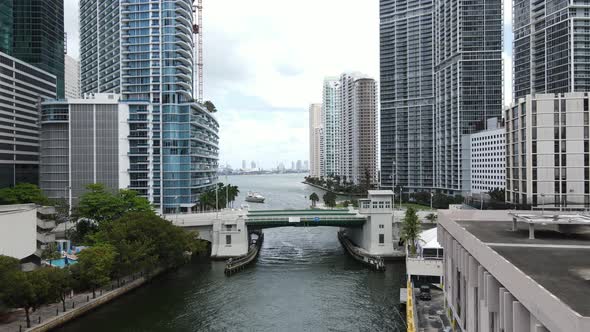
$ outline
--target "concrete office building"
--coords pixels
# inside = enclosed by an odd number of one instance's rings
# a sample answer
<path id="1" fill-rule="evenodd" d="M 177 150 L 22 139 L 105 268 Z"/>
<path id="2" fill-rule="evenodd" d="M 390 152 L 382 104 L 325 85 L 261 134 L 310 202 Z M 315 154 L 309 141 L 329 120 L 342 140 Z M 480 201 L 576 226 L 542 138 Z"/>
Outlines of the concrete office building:
<path id="1" fill-rule="evenodd" d="M 430 190 L 433 186 L 433 141 L 434 83 L 434 0 L 421 0 L 408 2 L 404 0 L 380 0 L 380 90 L 381 108 L 380 117 L 381 139 L 380 143 L 381 153 L 381 185 L 386 188 L 400 185 L 407 191 L 419 191 Z"/>
<path id="2" fill-rule="evenodd" d="M 461 136 L 484 129 L 486 118 L 501 117 L 503 105 L 502 66 L 502 0 L 478 0 L 469 2 L 441 0 L 436 0 L 434 7 L 435 80 L 434 141 L 434 187 L 450 194 L 460 193 L 462 185 L 461 144 Z"/>
<path id="3" fill-rule="evenodd" d="M 590 189 L 589 98 L 587 93 L 578 93 L 528 95 L 505 112 L 507 153 L 506 196 L 507 202 L 517 205 L 529 205 L 539 208 L 562 209 L 588 209 L 590 205 Z"/>
<path id="4" fill-rule="evenodd" d="M 39 178 L 39 127 L 37 122 L 39 117 L 38 104 L 42 99 L 56 98 L 56 87 L 57 81 L 56 76 L 9 55 L 0 52 L 0 187 L 13 186 L 19 182 L 38 184 Z"/>
<path id="5" fill-rule="evenodd" d="M 324 79 L 323 87 L 322 110 L 323 136 L 323 163 L 321 176 L 328 177 L 334 176 L 340 174 L 340 168 L 341 134 L 341 108 L 340 79 L 336 77 L 329 77 Z"/>
<path id="6" fill-rule="evenodd" d="M 128 139 L 129 131 L 129 105 L 119 102 L 120 96 L 115 94 L 89 94 L 86 99 L 75 99 L 47 101 L 42 104 L 40 124 L 41 129 L 40 142 L 41 151 L 40 172 L 40 187 L 48 198 L 57 199 L 65 196 L 71 205 L 75 205 L 80 197 L 85 192 L 87 184 L 100 183 L 112 190 L 128 188 L 132 181 L 136 181 L 136 172 L 148 166 L 139 164 L 130 165 L 127 154 L 140 147 L 133 145 L 134 141 Z"/>
<path id="7" fill-rule="evenodd" d="M 444 293 L 450 316 L 456 331 L 473 332 L 491 332 L 495 331 L 518 332 L 532 331 L 539 332 L 581 332 L 590 331 L 590 307 L 587 302 L 590 295 L 587 271 L 590 238 L 587 233 L 590 221 L 586 216 L 576 215 L 547 216 L 513 213 L 505 211 L 451 210 L 440 210 L 438 221 L 438 240 L 444 248 L 443 274 L 444 278 Z M 569 227 L 576 222 L 577 228 Z M 567 233 L 561 232 L 567 228 Z"/>
<path id="8" fill-rule="evenodd" d="M 310 176 L 314 177 L 318 177 L 321 175 L 322 151 L 322 145 L 321 147 L 323 130 L 322 115 L 322 105 L 317 103 L 309 105 L 309 153 L 310 154 L 309 161 Z"/>
<path id="9" fill-rule="evenodd" d="M 462 136 L 462 165 L 463 169 L 462 182 L 463 193 L 467 194 L 471 193 L 475 194 L 486 193 L 492 190 L 505 188 L 506 156 L 505 130 L 498 118 L 492 118 L 487 120 L 486 130 Z"/>
<path id="10" fill-rule="evenodd" d="M 356 184 L 364 183 L 368 175 L 370 184 L 377 184 L 377 101 L 375 80 L 359 73 L 346 73 L 341 75 L 339 88 L 340 92 L 340 108 L 341 142 L 339 155 L 340 165 L 338 175 Z"/>
<path id="11" fill-rule="evenodd" d="M 585 92 L 590 90 L 590 66 L 588 66 L 588 40 L 590 36 L 590 30 L 588 26 L 588 12 L 590 8 L 588 3 L 580 1 L 544 1 L 514 0 L 513 5 L 513 20 L 514 42 L 513 50 L 514 74 L 514 95 L 515 101 L 529 94 L 550 93 Z"/>
<path id="12" fill-rule="evenodd" d="M 1 0 L 0 5 L 0 52 L 7 54 L 36 67 L 55 76 L 57 97 L 64 98 L 64 0 Z"/>
<path id="13" fill-rule="evenodd" d="M 77 99 L 81 98 L 80 85 L 80 62 L 73 58 L 68 55 L 65 55 L 65 98 L 73 98 Z"/>
<path id="14" fill-rule="evenodd" d="M 159 1 L 99 0 L 80 0 L 81 70 L 82 93 L 121 93 L 121 102 L 129 106 L 129 164 L 137 167 L 132 174 L 129 188 L 137 191 L 165 213 L 176 211 L 188 211 L 196 209 L 200 194 L 217 183 L 218 153 L 218 121 L 201 103 L 194 101 L 193 81 L 196 74 L 194 54 L 193 34 L 198 28 L 193 21 L 193 0 Z"/>

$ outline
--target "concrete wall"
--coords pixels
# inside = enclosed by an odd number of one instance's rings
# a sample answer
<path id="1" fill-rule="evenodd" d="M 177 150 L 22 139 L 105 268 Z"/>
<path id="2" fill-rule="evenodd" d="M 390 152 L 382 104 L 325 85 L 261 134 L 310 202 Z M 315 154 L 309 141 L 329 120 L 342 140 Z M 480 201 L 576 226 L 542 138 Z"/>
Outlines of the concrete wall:
<path id="1" fill-rule="evenodd" d="M 212 244 L 211 257 L 218 258 L 239 257 L 247 254 L 249 245 L 248 232 L 247 228 L 243 219 L 240 219 L 236 221 L 225 221 L 213 224 L 212 235 Z"/>
<path id="2" fill-rule="evenodd" d="M 0 255 L 4 255 L 20 259 L 27 257 L 35 253 L 37 246 L 37 221 L 36 208 L 34 204 L 24 204 L 20 205 L 10 205 L 0 206 Z"/>

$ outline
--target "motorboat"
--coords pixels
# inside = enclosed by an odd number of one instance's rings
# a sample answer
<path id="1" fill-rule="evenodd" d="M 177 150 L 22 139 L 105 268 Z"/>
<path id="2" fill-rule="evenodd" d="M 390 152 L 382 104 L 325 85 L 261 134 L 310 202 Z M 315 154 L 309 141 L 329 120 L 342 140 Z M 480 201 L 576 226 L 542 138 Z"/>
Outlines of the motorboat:
<path id="1" fill-rule="evenodd" d="M 264 203 L 265 197 L 258 193 L 254 192 L 248 192 L 247 196 L 245 199 L 245 201 L 249 202 L 260 203 Z"/>

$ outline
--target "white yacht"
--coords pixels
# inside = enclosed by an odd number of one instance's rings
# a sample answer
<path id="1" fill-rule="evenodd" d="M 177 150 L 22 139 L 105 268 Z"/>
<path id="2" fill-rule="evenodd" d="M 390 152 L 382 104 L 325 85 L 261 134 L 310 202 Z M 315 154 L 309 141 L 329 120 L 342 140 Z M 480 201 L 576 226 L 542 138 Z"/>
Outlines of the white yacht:
<path id="1" fill-rule="evenodd" d="M 248 192 L 247 196 L 245 200 L 245 201 L 249 202 L 260 203 L 264 203 L 265 197 L 258 193 L 254 192 Z"/>

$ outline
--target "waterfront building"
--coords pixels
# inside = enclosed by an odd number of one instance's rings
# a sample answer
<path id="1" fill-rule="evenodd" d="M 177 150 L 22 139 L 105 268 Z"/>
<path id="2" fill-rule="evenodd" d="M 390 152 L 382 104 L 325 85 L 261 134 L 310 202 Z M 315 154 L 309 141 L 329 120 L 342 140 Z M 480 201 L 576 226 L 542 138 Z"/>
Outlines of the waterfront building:
<path id="1" fill-rule="evenodd" d="M 359 73 L 343 73 L 340 78 L 339 88 L 340 92 L 340 136 L 340 149 L 339 156 L 340 165 L 336 174 L 358 185 L 367 181 L 372 185 L 377 183 L 377 101 L 375 80 Z"/>
<path id="2" fill-rule="evenodd" d="M 64 98 L 64 0 L 1 0 L 0 5 L 0 52 L 14 57 L 49 73 L 57 78 L 56 86 L 57 97 Z"/>
<path id="3" fill-rule="evenodd" d="M 589 222 L 587 216 L 575 215 L 531 215 L 529 210 L 526 214 L 512 213 L 505 211 L 451 210 L 439 210 L 438 227 L 438 240 L 444 248 L 443 272 L 445 301 L 452 324 L 456 331 L 472 332 L 515 331 L 560 331 L 575 332 L 590 331 L 590 308 L 588 304 L 589 293 L 587 269 L 590 238 L 587 233 Z"/>
<path id="4" fill-rule="evenodd" d="M 129 120 L 129 106 L 124 103 L 119 103 L 120 95 L 114 94 L 89 94 L 86 99 L 55 100 L 43 102 L 41 107 L 40 132 L 40 187 L 48 198 L 55 199 L 66 197 L 71 207 L 75 205 L 89 184 L 98 183 L 104 184 L 110 190 L 124 189 L 131 186 L 131 180 L 136 181 L 134 173 L 148 166 L 139 164 L 130 165 L 129 160 L 125 155 L 138 147 L 129 145 L 134 143 L 128 139 L 129 131 L 127 124 Z"/>
<path id="5" fill-rule="evenodd" d="M 587 40 L 590 36 L 590 31 L 587 27 L 587 14 L 590 8 L 588 3 L 577 1 L 544 1 L 514 0 L 513 5 L 513 21 L 514 43 L 513 49 L 514 77 L 514 99 L 517 100 L 529 94 L 577 92 L 585 92 L 590 90 L 590 68 L 587 64 L 588 51 Z"/>
<path id="6" fill-rule="evenodd" d="M 492 190 L 497 189 L 505 189 L 506 177 L 506 144 L 505 140 L 506 132 L 499 118 L 491 118 L 487 120 L 486 130 L 462 136 L 462 162 L 461 164 L 463 168 L 462 185 L 464 195 L 470 194 L 478 194 L 487 193 Z"/>
<path id="7" fill-rule="evenodd" d="M 433 152 L 434 86 L 434 0 L 421 0 L 408 2 L 404 0 L 380 0 L 380 95 L 381 103 L 380 122 L 381 187 L 392 188 L 399 185 L 408 191 L 421 191 L 430 190 L 433 186 Z"/>
<path id="8" fill-rule="evenodd" d="M 502 0 L 479 0 L 470 2 L 441 0 L 436 0 L 434 6 L 434 42 L 435 46 L 434 67 L 435 104 L 434 117 L 434 187 L 450 194 L 459 194 L 462 188 L 461 136 L 484 129 L 486 119 L 493 117 L 501 117 L 503 104 L 502 67 Z M 416 163 L 409 166 L 413 168 Z"/>
<path id="9" fill-rule="evenodd" d="M 328 77 L 324 79 L 323 87 L 322 104 L 323 143 L 323 152 L 322 171 L 321 176 L 330 177 L 340 174 L 340 170 L 341 130 L 341 107 L 340 80 L 336 77 Z"/>
<path id="10" fill-rule="evenodd" d="M 320 177 L 321 173 L 322 163 L 323 158 L 322 153 L 322 137 L 323 133 L 322 110 L 322 105 L 317 103 L 309 105 L 309 155 L 310 153 L 309 162 L 310 177 Z"/>
<path id="11" fill-rule="evenodd" d="M 515 205 L 529 205 L 539 208 L 562 209 L 588 209 L 590 205 L 590 175 L 589 120 L 590 114 L 588 93 L 576 92 L 577 93 L 527 95 L 505 111 L 506 125 L 507 164 L 506 183 L 506 201 Z"/>
<path id="12" fill-rule="evenodd" d="M 55 241 L 55 234 L 51 233 L 57 224 L 46 216 L 55 214 L 55 208 L 51 207 L 40 207 L 33 204 L 0 205 L 0 255 L 12 257 L 20 260 L 22 269 L 26 271 L 33 270 L 41 264 L 41 250 L 47 248 L 47 245 Z"/>
<path id="13" fill-rule="evenodd" d="M 68 55 L 65 55 L 65 98 L 73 98 L 77 99 L 81 98 L 80 85 L 80 62 Z"/>
<path id="14" fill-rule="evenodd" d="M 0 187 L 9 187 L 21 182 L 38 184 L 39 178 L 39 131 L 38 120 L 39 116 L 38 103 L 44 98 L 56 98 L 56 89 L 57 79 L 55 75 L 29 64 L 12 56 L 0 52 Z"/>
<path id="15" fill-rule="evenodd" d="M 129 150 L 122 158 L 127 158 L 131 167 L 129 188 L 137 191 L 164 213 L 180 210 L 185 212 L 195 209 L 201 193 L 210 188 L 217 182 L 218 152 L 218 121 L 200 102 L 194 100 L 193 82 L 196 75 L 194 53 L 193 34 L 199 30 L 193 21 L 193 2 L 189 0 L 168 1 L 163 4 L 158 1 L 107 0 L 80 0 L 81 74 L 82 93 L 121 93 L 121 103 L 125 103 L 129 108 L 128 134 Z"/>

